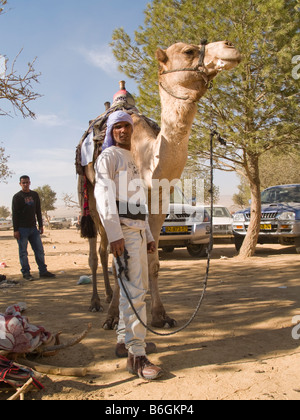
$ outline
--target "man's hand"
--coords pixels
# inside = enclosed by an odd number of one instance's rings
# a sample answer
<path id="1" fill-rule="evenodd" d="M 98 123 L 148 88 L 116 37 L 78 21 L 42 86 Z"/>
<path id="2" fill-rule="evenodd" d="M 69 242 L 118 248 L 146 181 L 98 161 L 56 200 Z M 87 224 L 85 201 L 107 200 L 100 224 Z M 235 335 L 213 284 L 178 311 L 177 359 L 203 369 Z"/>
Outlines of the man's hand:
<path id="1" fill-rule="evenodd" d="M 19 231 L 15 231 L 14 233 L 14 237 L 16 240 L 20 240 L 20 232 Z"/>
<path id="2" fill-rule="evenodd" d="M 125 247 L 125 241 L 124 239 L 120 239 L 120 240 L 110 243 L 111 252 L 113 253 L 114 257 L 120 256 L 124 253 Z"/>
<path id="3" fill-rule="evenodd" d="M 154 254 L 156 250 L 156 245 L 155 241 L 151 241 L 153 242 L 149 242 L 147 245 L 147 252 L 150 254 Z"/>

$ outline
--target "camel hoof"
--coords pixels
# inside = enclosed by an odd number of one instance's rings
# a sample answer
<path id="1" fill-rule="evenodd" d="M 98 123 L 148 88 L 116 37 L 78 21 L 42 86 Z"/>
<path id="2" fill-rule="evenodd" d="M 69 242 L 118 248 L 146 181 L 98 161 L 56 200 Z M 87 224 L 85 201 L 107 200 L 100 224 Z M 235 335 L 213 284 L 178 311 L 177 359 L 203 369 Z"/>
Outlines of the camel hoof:
<path id="1" fill-rule="evenodd" d="M 165 321 L 164 328 L 165 330 L 169 330 L 169 329 L 177 327 L 177 321 L 176 323 L 175 319 L 170 319 L 169 321 Z"/>
<path id="2" fill-rule="evenodd" d="M 89 310 L 91 312 L 103 312 L 104 310 L 103 305 L 102 307 L 100 299 L 98 295 L 93 295 L 91 299 Z"/>
<path id="3" fill-rule="evenodd" d="M 152 320 L 152 324 L 151 322 L 152 327 L 169 329 L 177 326 L 177 324 L 176 320 L 166 317 L 167 318 L 155 319 L 157 320 Z"/>
<path id="4" fill-rule="evenodd" d="M 172 319 L 168 318 L 170 319 L 164 321 L 164 328 L 167 329 L 175 328 L 177 325 L 177 324 L 176 320 Z"/>
<path id="5" fill-rule="evenodd" d="M 102 327 L 105 331 L 106 329 L 106 331 L 111 330 L 111 329 L 107 323 L 105 322 Z"/>
<path id="6" fill-rule="evenodd" d="M 89 307 L 89 311 L 92 312 L 104 312 L 104 309 L 102 305 L 92 305 Z"/>
<path id="7" fill-rule="evenodd" d="M 117 329 L 119 321 L 119 319 L 117 318 L 109 318 L 103 323 L 102 327 L 103 329 L 108 331 L 109 330 L 113 330 Z"/>

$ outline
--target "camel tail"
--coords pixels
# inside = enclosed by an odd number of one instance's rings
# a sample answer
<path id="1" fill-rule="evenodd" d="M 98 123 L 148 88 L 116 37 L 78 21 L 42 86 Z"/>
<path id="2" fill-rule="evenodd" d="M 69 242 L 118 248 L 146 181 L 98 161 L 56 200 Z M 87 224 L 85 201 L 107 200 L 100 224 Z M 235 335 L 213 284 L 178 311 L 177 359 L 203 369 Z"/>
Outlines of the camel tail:
<path id="1" fill-rule="evenodd" d="M 79 201 L 81 208 L 81 213 L 82 215 L 80 223 L 81 237 L 89 239 L 90 238 L 97 238 L 97 231 L 96 226 L 91 216 L 89 209 L 89 201 L 88 186 L 88 182 L 89 182 L 85 176 L 79 175 L 78 184 L 78 193 Z"/>
<path id="2" fill-rule="evenodd" d="M 97 236 L 95 223 L 94 222 L 90 214 L 85 216 L 82 216 L 81 221 L 81 225 L 80 223 L 81 229 L 81 237 L 84 238 L 94 238 Z"/>

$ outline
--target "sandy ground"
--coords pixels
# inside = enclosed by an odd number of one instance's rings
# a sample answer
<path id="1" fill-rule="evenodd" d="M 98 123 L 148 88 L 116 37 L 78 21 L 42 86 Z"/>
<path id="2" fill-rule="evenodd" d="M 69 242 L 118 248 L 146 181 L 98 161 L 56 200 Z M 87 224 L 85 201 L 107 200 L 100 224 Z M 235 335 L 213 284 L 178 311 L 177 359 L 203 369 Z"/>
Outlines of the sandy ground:
<path id="1" fill-rule="evenodd" d="M 300 337 L 300 326 L 293 325 L 293 318 L 300 315 L 300 257 L 291 247 L 271 246 L 258 246 L 256 256 L 245 262 L 237 261 L 234 246 L 230 244 L 215 244 L 207 292 L 202 306 L 196 318 L 188 328 L 178 334 L 166 337 L 155 336 L 149 332 L 148 339 L 157 343 L 158 353 L 150 356 L 150 360 L 164 368 L 164 376 L 156 382 L 146 382 L 126 372 L 126 359 L 117 359 L 114 354 L 116 331 L 104 331 L 102 327 L 108 306 L 104 298 L 102 274 L 99 274 L 99 290 L 105 313 L 92 313 L 88 311 L 91 295 L 91 285 L 77 285 L 80 275 L 90 275 L 88 264 L 88 244 L 75 229 L 57 231 L 47 231 L 43 237 L 48 269 L 57 275 L 56 279 L 27 282 L 21 278 L 16 244 L 11 231 L 0 232 L 0 262 L 7 263 L 7 268 L 0 270 L 10 280 L 17 280 L 20 284 L 11 288 L 0 288 L 0 312 L 4 312 L 8 305 L 26 301 L 28 308 L 25 313 L 31 323 L 42 326 L 54 333 L 63 330 L 62 341 L 70 340 L 85 329 L 88 323 L 93 323 L 93 328 L 85 339 L 74 347 L 61 351 L 58 355 L 40 360 L 39 363 L 65 367 L 88 366 L 88 375 L 82 378 L 48 375 L 42 380 L 46 390 L 27 394 L 25 399 L 52 400 L 222 400 L 300 400 L 300 340 L 292 337 L 293 329 L 295 337 Z M 177 249 L 171 254 L 161 254 L 160 290 L 165 307 L 169 315 L 177 320 L 179 326 L 183 325 L 194 311 L 201 293 L 206 261 L 191 258 L 185 249 Z M 29 254 L 32 268 L 32 274 L 38 276 L 37 269 L 31 250 Z M 0 392 L 0 400 L 8 398 L 6 394 Z M 150 308 L 148 295 L 147 303 Z"/>

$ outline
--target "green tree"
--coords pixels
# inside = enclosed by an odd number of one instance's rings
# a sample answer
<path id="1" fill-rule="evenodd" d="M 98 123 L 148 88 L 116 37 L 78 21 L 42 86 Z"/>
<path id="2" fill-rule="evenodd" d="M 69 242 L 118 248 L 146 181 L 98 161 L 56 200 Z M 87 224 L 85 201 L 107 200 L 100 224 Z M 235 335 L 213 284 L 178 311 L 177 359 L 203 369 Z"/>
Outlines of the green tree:
<path id="1" fill-rule="evenodd" d="M 160 111 L 157 84 L 157 65 L 154 58 L 157 46 L 166 47 L 178 41 L 199 44 L 200 39 L 204 37 L 211 41 L 228 39 L 233 42 L 243 55 L 243 61 L 231 75 L 220 75 L 209 94 L 199 103 L 199 112 L 190 144 L 191 157 L 195 158 L 207 156 L 210 126 L 217 126 L 222 135 L 227 141 L 227 148 L 215 146 L 215 164 L 219 169 L 236 171 L 246 177 L 251 193 L 251 223 L 240 253 L 244 258 L 254 254 L 260 227 L 261 210 L 259 161 L 262 155 L 270 150 L 285 147 L 286 151 L 292 150 L 299 143 L 300 127 L 299 98 L 299 79 L 293 77 L 293 58 L 298 52 L 300 36 L 299 27 L 300 0 L 221 0 L 217 2 L 210 0 L 154 0 L 147 7 L 145 14 L 145 25 L 136 31 L 134 42 L 122 28 L 114 31 L 112 42 L 113 52 L 120 64 L 120 70 L 137 81 L 139 90 L 137 105 L 146 115 L 158 118 Z"/>
<path id="2" fill-rule="evenodd" d="M 241 208 L 247 207 L 249 205 L 249 201 L 251 197 L 251 193 L 250 190 L 249 185 L 246 178 L 241 176 L 240 178 L 242 183 L 238 185 L 238 193 L 234 194 L 232 198 L 234 203 L 240 207 Z"/>
<path id="3" fill-rule="evenodd" d="M 265 189 L 271 186 L 289 184 L 300 184 L 300 173 L 299 169 L 300 165 L 300 155 L 299 151 L 295 150 L 291 153 L 276 151 L 272 150 L 262 155 L 259 164 L 259 169 L 261 177 L 261 190 Z M 245 176 L 240 176 L 241 184 L 238 186 L 239 192 L 233 195 L 233 199 L 234 203 L 241 207 L 245 207 L 249 205 L 249 201 L 251 197 L 249 185 Z"/>
<path id="4" fill-rule="evenodd" d="M 211 204 L 211 193 L 210 170 L 205 168 L 199 161 L 196 165 L 194 161 L 190 161 L 192 162 L 188 162 L 182 174 L 181 180 L 184 194 L 185 194 L 189 197 L 192 195 L 193 197 L 197 197 L 197 193 L 196 189 L 199 188 L 201 195 L 203 195 L 201 202 L 196 204 Z M 216 203 L 220 200 L 220 188 L 214 185 L 213 190 L 213 202 Z M 186 194 L 184 189 L 185 185 L 185 180 L 191 180 L 192 191 L 188 191 Z M 199 181 L 199 186 L 197 186 L 197 182 L 194 181 Z"/>
<path id="5" fill-rule="evenodd" d="M 0 146 L 0 182 L 3 181 L 5 182 L 7 178 L 9 178 L 12 174 L 12 173 L 9 169 L 8 165 L 7 164 L 9 158 L 10 157 L 5 155 L 5 148 Z"/>
<path id="6" fill-rule="evenodd" d="M 280 153 L 272 151 L 268 152 L 261 157 L 259 166 L 260 170 L 261 178 L 262 182 L 261 183 L 262 189 L 275 185 L 292 184 L 300 184 L 300 152 L 296 150 L 292 153 L 280 152 Z"/>
<path id="7" fill-rule="evenodd" d="M 10 216 L 10 212 L 9 208 L 5 207 L 6 206 L 1 206 L 0 209 L 0 217 L 6 218 Z"/>
<path id="8" fill-rule="evenodd" d="M 49 185 L 44 185 L 43 187 L 39 187 L 34 190 L 35 191 L 39 194 L 40 199 L 41 203 L 41 210 L 43 215 L 46 219 L 49 224 L 50 219 L 48 215 L 49 210 L 50 211 L 55 210 L 55 208 L 54 204 L 57 199 L 56 197 L 56 193 L 53 191 Z"/>

